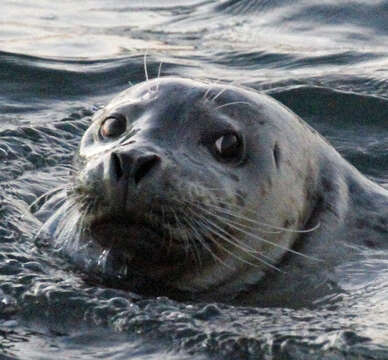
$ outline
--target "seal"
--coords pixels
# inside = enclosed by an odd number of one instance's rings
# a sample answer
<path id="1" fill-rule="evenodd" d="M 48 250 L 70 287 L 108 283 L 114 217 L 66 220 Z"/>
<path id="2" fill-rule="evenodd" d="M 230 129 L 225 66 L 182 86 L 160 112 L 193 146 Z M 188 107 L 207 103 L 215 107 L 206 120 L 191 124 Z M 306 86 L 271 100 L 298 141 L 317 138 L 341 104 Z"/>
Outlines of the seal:
<path id="1" fill-rule="evenodd" d="M 308 288 L 308 281 L 315 285 L 324 272 L 326 281 L 333 266 L 348 259 L 356 259 L 360 247 L 387 246 L 388 218 L 388 191 L 366 178 L 351 165 L 320 135 L 295 114 L 274 99 L 250 89 L 228 85 L 219 85 L 179 78 L 165 77 L 140 83 L 121 93 L 104 108 L 97 112 L 82 139 L 74 163 L 74 172 L 65 203 L 46 224 L 46 229 L 55 229 L 57 242 L 74 259 L 77 253 L 87 268 L 93 262 L 101 272 L 126 278 L 138 275 L 152 290 L 168 289 L 175 294 L 189 294 L 196 299 L 235 300 L 244 303 L 246 298 L 266 299 L 273 304 L 287 293 L 294 299 L 301 286 Z"/>

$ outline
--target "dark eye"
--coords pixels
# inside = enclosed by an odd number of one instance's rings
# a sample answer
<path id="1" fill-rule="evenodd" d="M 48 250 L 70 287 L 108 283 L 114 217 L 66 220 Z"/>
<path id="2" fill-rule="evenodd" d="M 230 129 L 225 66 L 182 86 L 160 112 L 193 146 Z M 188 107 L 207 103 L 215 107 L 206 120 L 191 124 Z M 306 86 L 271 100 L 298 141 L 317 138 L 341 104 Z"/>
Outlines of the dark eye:
<path id="1" fill-rule="evenodd" d="M 115 116 L 112 116 L 105 119 L 101 125 L 100 132 L 101 136 L 104 138 L 115 138 L 117 137 L 126 131 L 126 119 L 122 116 L 117 116 L 119 115 Z"/>
<path id="2" fill-rule="evenodd" d="M 241 141 L 239 137 L 234 133 L 230 133 L 219 137 L 214 143 L 216 154 L 220 157 L 225 160 L 233 160 L 237 158 L 241 153 Z"/>

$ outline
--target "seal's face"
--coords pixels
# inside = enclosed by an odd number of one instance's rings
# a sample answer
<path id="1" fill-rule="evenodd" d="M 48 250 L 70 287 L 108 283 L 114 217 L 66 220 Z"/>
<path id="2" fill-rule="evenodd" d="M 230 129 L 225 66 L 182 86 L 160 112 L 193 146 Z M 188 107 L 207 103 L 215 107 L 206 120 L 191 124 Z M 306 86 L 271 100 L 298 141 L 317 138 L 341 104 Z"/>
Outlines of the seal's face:
<path id="1" fill-rule="evenodd" d="M 253 92 L 232 87 L 210 85 L 189 80 L 166 78 L 146 82 L 133 87 L 121 94 L 95 116 L 92 124 L 83 137 L 76 159 L 77 174 L 74 180 L 73 192 L 84 215 L 83 225 L 89 234 L 102 248 L 119 250 L 121 255 L 117 260 L 146 276 L 182 290 L 197 291 L 213 291 L 218 287 L 230 291 L 255 281 L 276 264 L 296 237 L 296 232 L 283 230 L 301 228 L 310 209 L 306 200 L 306 184 L 314 180 L 304 178 L 309 162 L 302 161 L 303 152 L 293 153 L 293 146 L 302 147 L 297 136 L 285 140 L 282 131 L 289 126 L 303 126 L 299 124 L 289 125 L 285 120 L 289 114 L 281 106 L 269 99 Z"/>

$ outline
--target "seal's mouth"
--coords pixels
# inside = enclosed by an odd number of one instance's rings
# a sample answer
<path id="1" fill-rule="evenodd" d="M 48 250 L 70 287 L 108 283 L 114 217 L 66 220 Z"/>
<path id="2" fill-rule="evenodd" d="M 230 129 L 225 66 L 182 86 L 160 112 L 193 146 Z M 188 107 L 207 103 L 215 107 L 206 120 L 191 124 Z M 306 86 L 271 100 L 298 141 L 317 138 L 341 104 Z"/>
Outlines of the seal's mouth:
<path id="1" fill-rule="evenodd" d="M 125 219 L 119 218 L 106 218 L 93 222 L 90 228 L 93 239 L 101 246 L 105 249 L 111 249 L 124 255 L 128 265 L 140 272 L 147 274 L 152 273 L 152 277 L 159 277 L 176 270 L 184 265 L 187 259 L 187 253 L 182 245 L 173 241 L 161 230 L 146 223 L 132 223 Z"/>
<path id="2" fill-rule="evenodd" d="M 142 252 L 146 253 L 149 252 L 156 247 L 158 248 L 163 241 L 163 236 L 145 224 L 130 223 L 118 218 L 107 218 L 94 222 L 91 226 L 91 231 L 94 238 L 102 247 L 106 248 L 119 247 L 130 252 Z"/>

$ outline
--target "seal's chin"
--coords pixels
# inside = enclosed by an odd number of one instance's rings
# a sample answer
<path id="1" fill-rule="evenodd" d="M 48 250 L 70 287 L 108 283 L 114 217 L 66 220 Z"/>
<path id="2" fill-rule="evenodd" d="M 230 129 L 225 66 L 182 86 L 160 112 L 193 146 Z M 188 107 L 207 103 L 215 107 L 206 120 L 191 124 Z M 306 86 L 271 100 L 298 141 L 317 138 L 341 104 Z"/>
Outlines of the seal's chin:
<path id="1" fill-rule="evenodd" d="M 125 259 L 129 267 L 152 278 L 160 278 L 174 272 L 185 265 L 186 260 L 185 251 L 182 245 L 171 242 L 171 239 L 167 239 L 165 234 L 157 229 L 152 228 L 152 226 L 144 223 L 130 223 L 127 219 L 119 218 L 105 218 L 93 222 L 90 228 L 93 239 L 101 246 L 105 249 L 113 249 L 115 253 L 121 253 Z"/>

